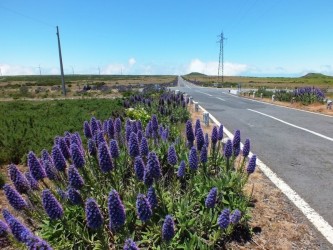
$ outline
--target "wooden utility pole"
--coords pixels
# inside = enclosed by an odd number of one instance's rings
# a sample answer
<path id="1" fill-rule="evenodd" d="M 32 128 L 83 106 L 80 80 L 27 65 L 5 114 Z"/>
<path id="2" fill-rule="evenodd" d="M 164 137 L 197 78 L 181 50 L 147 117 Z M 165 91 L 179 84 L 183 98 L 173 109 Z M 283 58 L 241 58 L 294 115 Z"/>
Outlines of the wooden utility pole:
<path id="1" fill-rule="evenodd" d="M 66 96 L 66 92 L 65 83 L 63 67 L 62 58 L 61 48 L 60 39 L 59 31 L 58 26 L 56 26 L 57 30 L 58 46 L 59 53 L 60 67 L 61 73 L 62 85 L 63 95 Z"/>

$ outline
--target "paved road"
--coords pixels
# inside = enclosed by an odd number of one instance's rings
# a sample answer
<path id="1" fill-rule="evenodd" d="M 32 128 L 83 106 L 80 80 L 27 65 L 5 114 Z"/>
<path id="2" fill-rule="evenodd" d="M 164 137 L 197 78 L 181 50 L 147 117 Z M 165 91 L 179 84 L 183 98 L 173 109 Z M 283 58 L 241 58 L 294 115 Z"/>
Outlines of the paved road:
<path id="1" fill-rule="evenodd" d="M 308 203 L 315 210 L 333 227 L 333 117 L 325 116 L 271 105 L 253 101 L 235 96 L 230 94 L 225 90 L 214 88 L 206 88 L 198 87 L 186 81 L 179 77 L 178 85 L 177 89 L 190 95 L 232 132 L 236 129 L 240 129 L 243 143 L 247 137 L 251 140 L 251 151 L 257 154 L 260 159 L 267 165 Z"/>

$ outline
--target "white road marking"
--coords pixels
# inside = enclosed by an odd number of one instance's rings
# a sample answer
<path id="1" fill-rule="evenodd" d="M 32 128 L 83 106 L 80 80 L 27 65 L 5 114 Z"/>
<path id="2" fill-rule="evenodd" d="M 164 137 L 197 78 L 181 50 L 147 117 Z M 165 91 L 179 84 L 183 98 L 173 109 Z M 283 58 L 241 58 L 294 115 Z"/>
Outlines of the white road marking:
<path id="1" fill-rule="evenodd" d="M 266 165 L 259 159 L 257 157 L 257 164 L 260 169 L 289 199 L 289 200 L 293 202 L 308 219 L 327 240 L 333 245 L 333 227 L 319 214 L 315 210 L 311 208 L 309 204 L 304 200 L 286 183 L 280 178 Z M 227 136 L 231 139 L 233 139 L 233 134 L 228 130 L 224 126 L 224 131 Z M 210 118 L 216 125 L 220 126 L 221 124 L 215 117 L 209 114 Z M 206 112 L 207 112 L 203 107 L 199 105 L 199 108 Z M 248 158 L 252 157 L 253 153 L 251 151 Z M 243 145 L 241 142 L 241 149 L 243 149 Z"/>
<path id="2" fill-rule="evenodd" d="M 195 91 L 209 96 L 211 96 L 213 95 L 200 91 Z"/>
<path id="3" fill-rule="evenodd" d="M 216 98 L 222 101 L 226 101 L 227 100 L 217 97 Z"/>
<path id="4" fill-rule="evenodd" d="M 329 137 L 324 135 L 308 129 L 301 127 L 285 121 L 270 115 L 254 110 L 250 109 L 246 109 L 248 110 L 262 115 L 278 121 L 285 124 L 299 129 L 315 135 L 328 140 L 331 141 L 333 141 L 333 138 Z"/>
<path id="5" fill-rule="evenodd" d="M 187 86 L 189 85 L 184 84 L 186 87 L 191 89 L 191 87 Z"/>

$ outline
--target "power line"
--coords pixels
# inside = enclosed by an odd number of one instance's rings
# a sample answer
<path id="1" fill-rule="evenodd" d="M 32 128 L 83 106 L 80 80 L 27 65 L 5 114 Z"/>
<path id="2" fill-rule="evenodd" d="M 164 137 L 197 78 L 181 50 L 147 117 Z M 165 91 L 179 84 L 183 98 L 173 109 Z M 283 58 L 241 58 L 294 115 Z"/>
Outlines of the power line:
<path id="1" fill-rule="evenodd" d="M 224 40 L 228 39 L 224 37 L 223 32 L 220 32 L 222 33 L 218 36 L 220 39 L 220 40 L 216 42 L 220 43 L 219 61 L 218 72 L 218 79 L 221 80 L 222 85 L 224 81 Z"/>
<path id="2" fill-rule="evenodd" d="M 31 20 L 35 22 L 37 22 L 46 26 L 54 28 L 55 26 L 56 25 L 52 25 L 44 21 L 34 17 L 30 16 L 27 15 L 12 9 L 4 6 L 2 5 L 0 5 L 0 9 L 1 8 L 8 11 L 20 16 Z"/>

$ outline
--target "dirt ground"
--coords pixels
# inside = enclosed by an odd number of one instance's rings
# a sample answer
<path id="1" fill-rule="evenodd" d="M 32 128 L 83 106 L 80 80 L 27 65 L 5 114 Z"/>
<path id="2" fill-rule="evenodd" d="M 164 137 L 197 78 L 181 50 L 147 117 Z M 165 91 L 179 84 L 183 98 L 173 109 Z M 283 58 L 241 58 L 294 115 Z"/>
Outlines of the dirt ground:
<path id="1" fill-rule="evenodd" d="M 253 205 L 251 212 L 252 217 L 249 224 L 254 234 L 252 238 L 244 236 L 240 236 L 228 244 L 228 249 L 240 249 L 244 250 L 261 249 L 265 249 L 269 250 L 274 249 L 284 250 L 295 249 L 330 249 L 326 247 L 328 243 L 321 242 L 317 237 L 319 233 L 314 230 L 306 218 L 287 198 L 257 167 L 255 173 L 251 175 L 245 188 L 246 193 L 250 194 L 253 188 L 253 193 L 252 197 Z M 192 118 L 192 122 L 198 119 L 203 120 L 203 116 L 202 111 L 195 112 L 193 105 L 189 108 Z M 211 123 L 208 127 L 201 123 L 204 133 L 210 134 L 215 123 Z"/>

